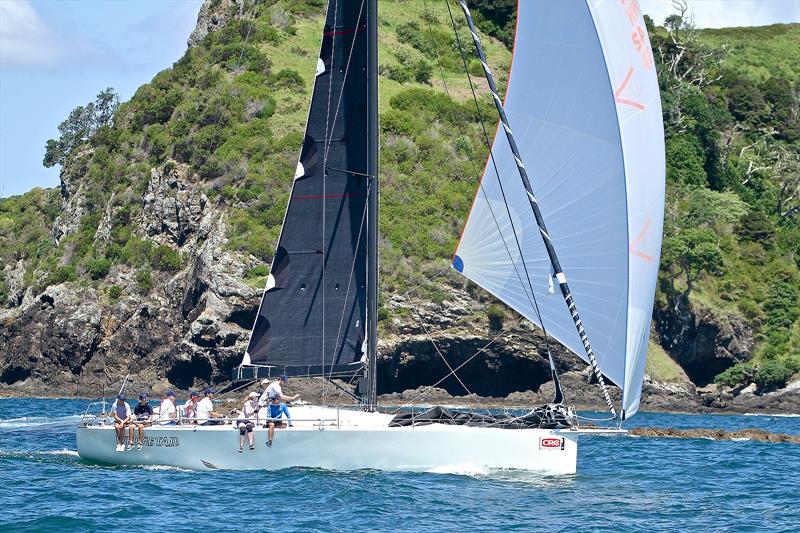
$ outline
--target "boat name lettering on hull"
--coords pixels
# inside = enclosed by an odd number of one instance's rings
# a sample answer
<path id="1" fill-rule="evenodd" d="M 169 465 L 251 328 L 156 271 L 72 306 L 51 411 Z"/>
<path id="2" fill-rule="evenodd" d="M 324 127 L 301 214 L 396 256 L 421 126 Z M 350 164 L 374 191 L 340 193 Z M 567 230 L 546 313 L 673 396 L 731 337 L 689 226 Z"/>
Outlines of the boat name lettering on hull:
<path id="1" fill-rule="evenodd" d="M 564 450 L 564 439 L 560 438 L 542 437 L 539 444 L 540 444 L 539 449 Z"/>
<path id="2" fill-rule="evenodd" d="M 142 446 L 153 447 L 179 447 L 179 436 L 145 436 L 140 440 L 139 438 L 135 437 L 132 444 L 134 445 L 141 444 Z M 129 438 L 125 436 L 124 442 L 128 445 Z"/>

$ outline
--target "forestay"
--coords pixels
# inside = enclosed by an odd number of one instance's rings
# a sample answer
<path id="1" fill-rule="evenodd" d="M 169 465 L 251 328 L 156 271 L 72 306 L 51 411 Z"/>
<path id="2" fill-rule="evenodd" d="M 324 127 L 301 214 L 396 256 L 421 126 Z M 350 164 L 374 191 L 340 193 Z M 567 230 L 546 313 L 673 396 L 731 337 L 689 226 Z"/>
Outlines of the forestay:
<path id="1" fill-rule="evenodd" d="M 602 372 L 623 389 L 623 411 L 628 418 L 638 411 L 661 242 L 664 194 L 664 152 L 660 102 L 655 70 L 645 26 L 636 1 L 519 2 L 517 33 L 505 107 L 548 230 Z M 488 162 L 452 266 L 534 322 L 539 323 L 532 303 L 531 284 L 548 332 L 575 353 L 588 359 L 563 298 L 547 292 L 553 283 L 551 265 L 505 135 L 496 135 L 493 147 L 494 160 Z"/>
<path id="2" fill-rule="evenodd" d="M 367 200 L 370 192 L 369 159 L 370 148 L 378 136 L 369 127 L 367 79 L 367 2 L 329 2 L 305 137 L 276 253 L 243 365 L 271 365 L 286 373 L 315 375 L 353 373 L 361 369 L 366 329 L 367 259 Z"/>

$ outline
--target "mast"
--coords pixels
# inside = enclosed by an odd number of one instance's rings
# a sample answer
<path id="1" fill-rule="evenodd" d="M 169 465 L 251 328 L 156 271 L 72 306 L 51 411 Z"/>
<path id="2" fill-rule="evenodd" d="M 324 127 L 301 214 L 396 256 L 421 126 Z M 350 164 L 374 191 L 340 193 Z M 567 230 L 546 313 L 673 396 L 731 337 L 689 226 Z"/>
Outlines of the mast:
<path id="1" fill-rule="evenodd" d="M 604 398 L 612 415 L 616 418 L 616 412 L 603 377 L 598 366 L 595 356 L 579 315 L 572 295 L 549 235 L 526 171 L 506 115 L 502 101 L 498 93 L 492 74 L 485 57 L 481 43 L 465 0 L 458 0 L 464 13 L 476 50 L 484 71 L 488 84 L 519 173 L 551 264 L 553 268 L 554 276 L 558 282 L 559 286 L 593 370 L 603 391 Z"/>
<path id="2" fill-rule="evenodd" d="M 370 181 L 367 212 L 367 321 L 367 364 L 366 373 L 367 385 L 366 410 L 373 411 L 377 406 L 377 343 L 378 259 L 378 226 L 379 206 L 378 161 L 379 154 L 378 137 L 378 34 L 377 0 L 368 0 L 367 18 L 368 34 L 367 57 L 367 99 L 368 129 L 368 172 Z"/>

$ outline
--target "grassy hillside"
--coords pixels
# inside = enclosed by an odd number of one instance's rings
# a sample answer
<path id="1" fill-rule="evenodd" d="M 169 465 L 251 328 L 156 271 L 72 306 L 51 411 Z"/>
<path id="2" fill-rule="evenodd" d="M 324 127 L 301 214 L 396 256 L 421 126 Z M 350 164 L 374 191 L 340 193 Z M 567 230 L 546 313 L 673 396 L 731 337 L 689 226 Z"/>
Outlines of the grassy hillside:
<path id="1" fill-rule="evenodd" d="M 706 29 L 701 32 L 701 40 L 716 48 L 725 47 L 728 51 L 728 63 L 733 70 L 757 82 L 762 82 L 768 79 L 782 77 L 794 82 L 800 81 L 800 24 L 777 24 L 760 27 L 745 27 L 714 29 Z"/>

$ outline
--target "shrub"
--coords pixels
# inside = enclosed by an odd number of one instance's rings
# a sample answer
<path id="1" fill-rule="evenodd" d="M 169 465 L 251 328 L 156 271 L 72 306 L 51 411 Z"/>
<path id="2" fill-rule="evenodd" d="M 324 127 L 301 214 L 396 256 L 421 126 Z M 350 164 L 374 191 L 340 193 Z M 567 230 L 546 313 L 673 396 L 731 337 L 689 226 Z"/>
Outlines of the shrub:
<path id="1" fill-rule="evenodd" d="M 791 369 L 786 366 L 784 362 L 780 361 L 764 361 L 757 369 L 754 376 L 754 381 L 761 392 L 765 392 L 785 386 L 792 373 Z"/>
<path id="2" fill-rule="evenodd" d="M 53 285 L 66 282 L 77 281 L 77 275 L 74 265 L 61 265 L 48 277 L 49 283 L 46 285 Z"/>
<path id="3" fill-rule="evenodd" d="M 414 77 L 415 81 L 419 83 L 430 84 L 431 77 L 433 73 L 433 69 L 432 65 L 428 62 L 424 60 L 420 60 L 414 65 L 413 70 Z"/>
<path id="4" fill-rule="evenodd" d="M 120 286 L 116 285 L 112 285 L 108 290 L 107 294 L 109 299 L 112 303 L 117 301 L 121 295 L 123 290 Z"/>
<path id="5" fill-rule="evenodd" d="M 468 65 L 468 71 L 470 75 L 479 77 L 483 77 L 485 73 L 482 65 L 480 61 L 476 58 L 471 60 Z"/>
<path id="6" fill-rule="evenodd" d="M 153 250 L 151 262 L 152 267 L 165 272 L 174 272 L 179 270 L 181 265 L 181 257 L 177 252 L 167 245 L 160 245 Z"/>
<path id="7" fill-rule="evenodd" d="M 261 264 L 250 269 L 246 272 L 245 277 L 249 279 L 254 279 L 267 276 L 269 273 L 269 268 L 266 264 Z"/>
<path id="8" fill-rule="evenodd" d="M 275 86 L 285 88 L 294 89 L 301 92 L 305 87 L 303 78 L 297 71 L 290 69 L 283 69 L 270 77 L 270 83 Z"/>
<path id="9" fill-rule="evenodd" d="M 496 331 L 500 331 L 503 327 L 503 323 L 505 316 L 505 311 L 503 307 L 497 304 L 493 304 L 487 309 L 486 313 L 489 320 L 489 324 L 490 330 Z"/>
<path id="10" fill-rule="evenodd" d="M 729 387 L 736 387 L 746 385 L 752 381 L 754 375 L 754 371 L 752 365 L 746 363 L 744 364 L 737 364 L 727 369 L 715 377 L 714 381 L 717 385 Z"/>
<path id="11" fill-rule="evenodd" d="M 105 277 L 108 273 L 113 262 L 109 259 L 101 258 L 90 260 L 87 266 L 87 271 L 93 280 L 97 280 Z"/>
<path id="12" fill-rule="evenodd" d="M 151 273 L 150 269 L 140 269 L 134 276 L 134 280 L 138 289 L 144 293 L 148 292 L 152 289 L 153 285 Z"/>

